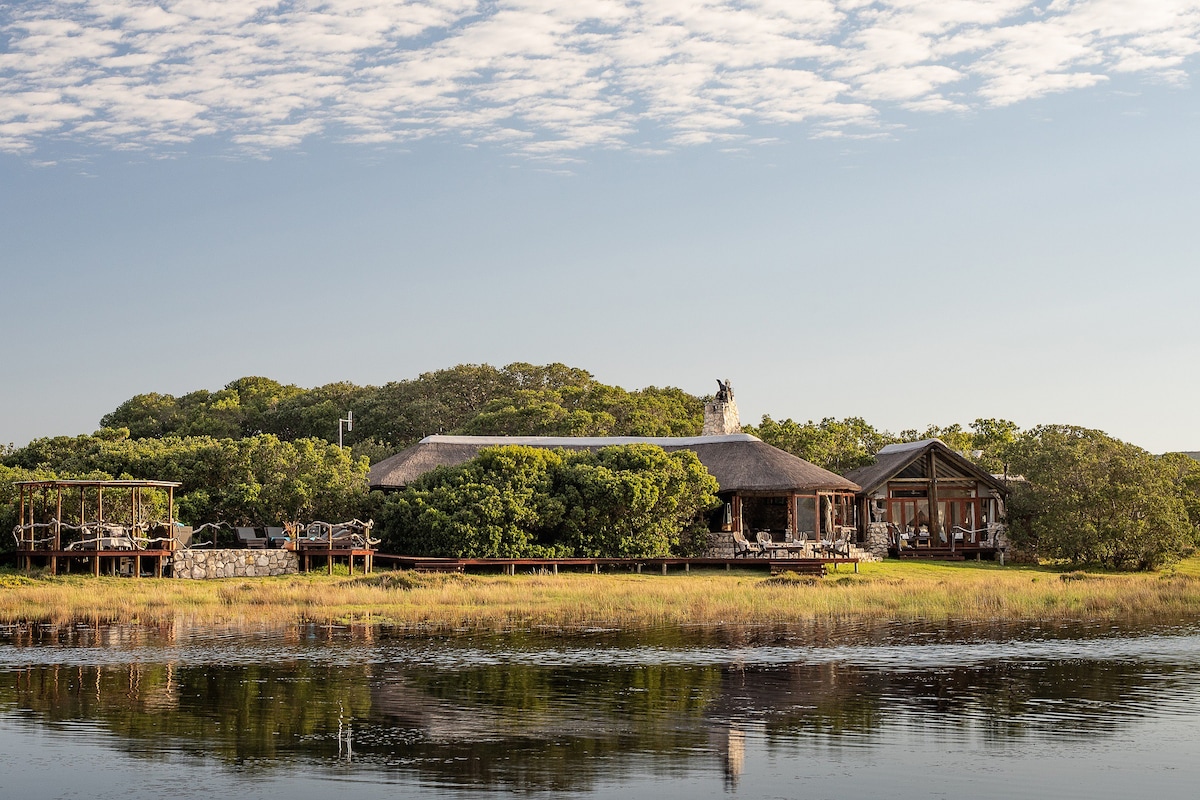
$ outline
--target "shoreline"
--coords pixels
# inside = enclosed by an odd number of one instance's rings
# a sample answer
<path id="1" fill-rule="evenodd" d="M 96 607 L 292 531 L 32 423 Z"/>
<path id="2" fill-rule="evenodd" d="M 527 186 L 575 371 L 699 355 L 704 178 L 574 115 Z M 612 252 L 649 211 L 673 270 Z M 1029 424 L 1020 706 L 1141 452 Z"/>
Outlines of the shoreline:
<path id="1" fill-rule="evenodd" d="M 1155 573 L 1124 573 L 972 563 L 886 561 L 861 565 L 859 574 L 834 572 L 822 580 L 785 574 L 768 578 L 760 572 L 693 571 L 689 574 L 580 573 L 497 575 L 430 574 L 398 571 L 359 576 L 311 574 L 268 578 L 235 578 L 201 581 L 170 579 L 95 578 L 90 576 L 29 577 L 11 570 L 0 571 L 0 624 L 132 623 L 165 624 L 182 621 L 195 626 L 308 624 L 313 622 L 393 628 L 427 634 L 470 631 L 499 632 L 545 628 L 570 633 L 589 629 L 638 630 L 664 627 L 792 624 L 819 621 L 1031 622 L 1038 621 L 1140 621 L 1200 618 L 1200 556 Z"/>

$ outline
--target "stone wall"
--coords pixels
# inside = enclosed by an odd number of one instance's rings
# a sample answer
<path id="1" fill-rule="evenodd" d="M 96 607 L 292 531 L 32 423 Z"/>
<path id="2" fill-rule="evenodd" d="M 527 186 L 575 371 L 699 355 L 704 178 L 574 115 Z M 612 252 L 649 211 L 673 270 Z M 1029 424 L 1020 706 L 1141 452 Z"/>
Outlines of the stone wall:
<path id="1" fill-rule="evenodd" d="M 299 570 L 297 554 L 293 551 L 275 549 L 253 550 L 244 549 L 226 550 L 185 549 L 174 553 L 172 571 L 174 577 L 184 579 L 206 579 L 236 577 L 251 577 L 296 574 Z"/>
<path id="2" fill-rule="evenodd" d="M 709 548 L 702 556 L 709 558 L 734 558 L 736 554 L 733 535 L 733 532 L 709 532 L 708 537 Z"/>
<path id="3" fill-rule="evenodd" d="M 884 522 L 873 522 L 868 524 L 865 549 L 878 560 L 886 558 L 888 554 L 888 524 Z"/>

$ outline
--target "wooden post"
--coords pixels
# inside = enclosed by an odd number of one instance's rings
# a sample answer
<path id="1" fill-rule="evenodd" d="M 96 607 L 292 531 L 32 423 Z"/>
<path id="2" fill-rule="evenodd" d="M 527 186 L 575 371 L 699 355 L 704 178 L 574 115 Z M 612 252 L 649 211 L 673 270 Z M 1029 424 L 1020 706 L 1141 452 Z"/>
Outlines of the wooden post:
<path id="1" fill-rule="evenodd" d="M 556 561 L 553 565 L 553 574 L 558 576 L 559 572 L 559 566 L 557 562 Z"/>
<path id="2" fill-rule="evenodd" d="M 943 532 L 942 520 L 939 511 L 937 488 L 936 469 L 937 463 L 935 453 L 931 446 L 928 456 L 928 463 L 927 467 L 929 472 L 928 487 L 928 499 L 930 510 L 931 545 Z M 951 551 L 953 553 L 953 535 L 949 536 Z"/>
<path id="3" fill-rule="evenodd" d="M 167 521 L 169 537 L 167 544 L 167 548 L 173 552 L 176 548 L 177 543 L 175 538 L 176 528 L 174 523 L 173 500 L 173 487 L 168 487 L 168 517 Z"/>
<path id="4" fill-rule="evenodd" d="M 797 495 L 793 492 L 788 495 L 786 514 L 786 529 L 791 532 L 791 538 L 795 540 L 796 530 L 795 503 Z M 785 536 L 785 540 L 789 537 Z"/>
<path id="5" fill-rule="evenodd" d="M 929 505 L 929 544 L 931 548 L 938 537 L 942 532 L 942 516 L 937 511 L 937 460 L 934 456 L 934 451 L 930 446 L 929 457 L 925 459 L 925 469 L 929 469 L 929 479 L 926 484 L 929 488 L 925 498 Z"/>
<path id="6" fill-rule="evenodd" d="M 665 561 L 661 566 L 661 572 L 664 577 L 667 573 L 667 565 Z"/>
<path id="7" fill-rule="evenodd" d="M 61 533 L 62 507 L 62 487 L 60 483 L 57 487 L 56 510 L 56 514 L 54 530 L 54 549 L 56 552 L 61 550 Z M 51 575 L 57 575 L 57 555 L 51 555 Z"/>
<path id="8" fill-rule="evenodd" d="M 19 491 L 20 501 L 20 508 L 19 523 L 21 527 L 19 542 L 19 550 L 26 551 L 26 535 L 24 526 L 26 525 L 25 505 L 25 486 L 21 486 Z M 31 568 L 29 555 L 23 555 L 22 557 L 25 563 L 25 569 L 28 573 Z M 29 502 L 32 506 L 32 495 Z"/>
<path id="9" fill-rule="evenodd" d="M 690 573 L 690 561 L 686 562 L 685 563 L 684 565 L 685 569 L 685 573 Z"/>

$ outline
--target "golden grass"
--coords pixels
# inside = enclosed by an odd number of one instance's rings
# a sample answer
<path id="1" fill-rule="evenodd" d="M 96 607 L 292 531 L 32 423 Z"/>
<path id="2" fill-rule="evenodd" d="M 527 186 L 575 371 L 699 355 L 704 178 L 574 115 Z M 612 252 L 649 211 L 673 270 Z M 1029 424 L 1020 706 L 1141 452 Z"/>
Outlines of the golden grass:
<path id="1" fill-rule="evenodd" d="M 356 577 L 311 574 L 285 577 L 191 581 L 70 576 L 26 578 L 14 573 L 0 573 L 0 622 L 113 622 L 286 625 L 309 620 L 391 625 L 434 631 L 605 627 L 631 629 L 656 626 L 790 623 L 817 620 L 1041 620 L 1178 619 L 1200 615 L 1200 561 L 1197 557 L 1160 573 L 1120 574 L 984 564 L 889 562 L 862 565 L 860 575 L 845 569 L 820 580 L 747 571 L 656 574 L 446 575 L 388 572 Z"/>

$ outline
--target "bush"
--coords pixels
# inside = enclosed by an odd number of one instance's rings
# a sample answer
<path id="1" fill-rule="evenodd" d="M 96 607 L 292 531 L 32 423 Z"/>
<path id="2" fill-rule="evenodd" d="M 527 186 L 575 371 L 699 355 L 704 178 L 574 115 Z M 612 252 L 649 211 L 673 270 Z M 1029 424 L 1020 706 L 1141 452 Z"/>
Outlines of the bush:
<path id="1" fill-rule="evenodd" d="M 379 527 L 387 549 L 413 555 L 457 557 L 617 557 L 691 555 L 706 545 L 705 537 L 696 535 L 701 513 L 716 506 L 717 483 L 692 452 L 667 453 L 654 445 L 636 444 L 601 449 L 598 453 L 511 446 L 484 449 L 478 458 L 460 466 L 438 468 L 384 502 Z"/>

